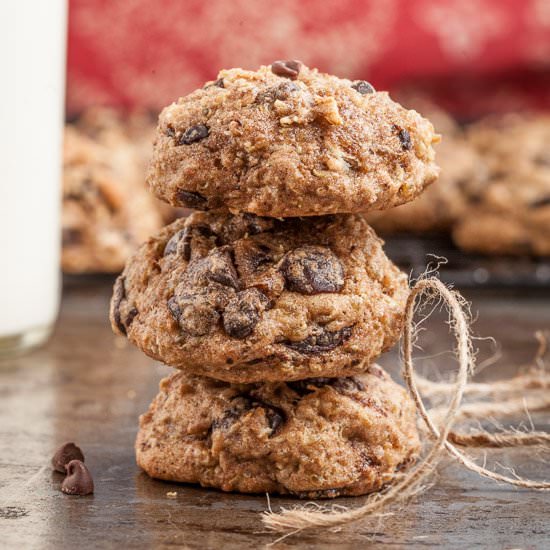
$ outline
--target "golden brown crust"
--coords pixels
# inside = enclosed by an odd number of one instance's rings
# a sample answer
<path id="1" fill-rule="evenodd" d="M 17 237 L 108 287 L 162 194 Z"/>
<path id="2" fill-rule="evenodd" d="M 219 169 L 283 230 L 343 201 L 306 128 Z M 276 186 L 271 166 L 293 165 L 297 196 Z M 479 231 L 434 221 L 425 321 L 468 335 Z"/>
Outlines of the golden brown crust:
<path id="1" fill-rule="evenodd" d="M 282 493 L 307 498 L 324 498 L 342 495 L 359 495 L 378 490 L 391 480 L 392 474 L 405 468 L 416 459 L 420 447 L 416 424 L 415 406 L 409 396 L 379 367 L 374 364 L 367 373 L 352 378 L 314 379 L 291 383 L 230 384 L 206 378 L 177 373 L 161 381 L 160 392 L 141 419 L 136 442 L 137 462 L 151 477 L 246 493 Z"/>
<path id="2" fill-rule="evenodd" d="M 111 307 L 111 320 L 115 332 L 123 333 L 148 355 L 187 372 L 238 382 L 293 380 L 315 376 L 342 376 L 364 371 L 372 360 L 395 343 L 400 335 L 408 289 L 407 278 L 385 257 L 381 242 L 360 215 L 340 215 L 301 219 L 276 220 L 245 214 L 234 216 L 227 214 L 198 212 L 165 228 L 148 242 L 131 258 L 116 285 Z"/>
<path id="3" fill-rule="evenodd" d="M 254 72 L 235 69 L 220 71 L 217 82 L 212 82 L 164 109 L 160 116 L 153 159 L 149 168 L 148 183 L 158 197 L 173 205 L 204 209 L 225 207 L 232 210 L 274 217 L 309 216 L 385 209 L 410 201 L 438 176 L 432 145 L 439 139 L 429 121 L 393 102 L 385 92 L 368 93 L 356 83 L 302 67 L 295 78 L 274 74 L 268 65 Z"/>

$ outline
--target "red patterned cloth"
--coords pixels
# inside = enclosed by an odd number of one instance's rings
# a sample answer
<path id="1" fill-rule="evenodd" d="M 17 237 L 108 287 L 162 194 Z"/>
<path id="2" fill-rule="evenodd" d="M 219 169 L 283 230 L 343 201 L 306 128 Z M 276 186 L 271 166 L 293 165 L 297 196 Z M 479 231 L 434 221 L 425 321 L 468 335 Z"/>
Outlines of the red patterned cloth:
<path id="1" fill-rule="evenodd" d="M 550 107 L 550 2 L 546 0 L 321 0 L 99 0 L 70 0 L 67 102 L 69 114 L 96 103 L 158 109 L 215 77 L 218 69 L 236 66 L 253 68 L 276 59 L 297 58 L 324 71 L 351 78 L 368 79 L 379 89 L 402 90 L 407 94 L 425 91 L 441 104 L 465 118 L 495 110 Z"/>

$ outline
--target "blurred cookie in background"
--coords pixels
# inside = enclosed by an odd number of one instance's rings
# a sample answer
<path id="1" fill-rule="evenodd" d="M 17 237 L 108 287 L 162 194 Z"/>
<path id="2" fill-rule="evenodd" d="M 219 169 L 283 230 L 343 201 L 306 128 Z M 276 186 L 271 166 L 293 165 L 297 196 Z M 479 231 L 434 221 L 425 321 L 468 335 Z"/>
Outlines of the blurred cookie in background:
<path id="1" fill-rule="evenodd" d="M 143 111 L 128 113 L 105 107 L 92 107 L 83 112 L 77 120 L 66 125 L 64 153 L 63 211 L 63 242 L 62 267 L 66 273 L 92 273 L 117 272 L 122 269 L 127 258 L 141 242 L 163 225 L 187 213 L 162 203 L 150 195 L 145 188 L 145 172 L 152 150 L 152 141 L 155 129 L 155 119 L 148 113 Z"/>
<path id="2" fill-rule="evenodd" d="M 550 115 L 523 115 L 513 114 L 499 117 L 491 116 L 471 126 L 468 131 L 468 139 L 477 149 L 487 165 L 489 180 L 477 197 L 472 200 L 453 230 L 453 239 L 457 245 L 467 251 L 488 254 L 550 256 L 550 134 Z"/>
<path id="3" fill-rule="evenodd" d="M 135 248 L 153 232 L 162 226 L 162 219 L 155 203 L 145 189 L 139 156 L 135 148 L 125 139 L 109 138 L 109 146 L 93 140 L 73 125 L 67 125 L 65 133 L 64 157 L 62 225 L 63 236 L 62 267 L 66 273 L 116 272 L 122 269 L 127 258 Z"/>

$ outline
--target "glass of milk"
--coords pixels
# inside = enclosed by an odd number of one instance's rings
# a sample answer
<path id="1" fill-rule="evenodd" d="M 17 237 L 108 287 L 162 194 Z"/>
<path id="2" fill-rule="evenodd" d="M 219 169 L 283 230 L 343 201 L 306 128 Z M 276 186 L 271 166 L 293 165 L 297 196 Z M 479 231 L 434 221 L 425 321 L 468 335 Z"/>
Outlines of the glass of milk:
<path id="1" fill-rule="evenodd" d="M 50 335 L 57 316 L 60 296 L 60 250 L 61 152 L 63 132 L 66 31 L 66 0 L 0 0 L 0 129 L 0 356 L 9 355 L 43 343 Z"/>

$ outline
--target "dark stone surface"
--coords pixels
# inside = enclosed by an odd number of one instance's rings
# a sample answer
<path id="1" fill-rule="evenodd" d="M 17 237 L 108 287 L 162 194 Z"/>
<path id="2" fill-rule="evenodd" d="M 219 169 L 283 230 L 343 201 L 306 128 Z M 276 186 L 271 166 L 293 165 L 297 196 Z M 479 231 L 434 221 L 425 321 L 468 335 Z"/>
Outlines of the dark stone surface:
<path id="1" fill-rule="evenodd" d="M 138 416 L 156 393 L 159 378 L 169 372 L 111 333 L 107 318 L 110 282 L 107 278 L 72 280 L 66 287 L 60 321 L 50 345 L 34 353 L 0 363 L 0 548 L 166 548 L 171 547 L 245 549 L 262 547 L 278 538 L 262 530 L 259 514 L 267 508 L 265 496 L 232 495 L 195 487 L 154 481 L 139 471 L 134 462 L 133 446 Z M 286 539 L 276 548 L 357 548 L 371 545 L 380 548 L 441 547 L 448 548 L 545 548 L 549 539 L 550 496 L 546 493 L 518 490 L 483 480 L 449 462 L 439 469 L 438 481 L 429 491 L 382 520 L 355 525 L 339 533 L 319 532 L 306 533 Z M 479 335 L 493 335 L 502 345 L 502 359 L 479 375 L 486 380 L 511 373 L 517 365 L 528 363 L 535 351 L 534 330 L 550 327 L 550 296 L 548 292 L 478 292 L 470 295 L 479 318 L 474 327 Z M 63 495 L 59 489 L 63 475 L 52 472 L 49 462 L 58 445 L 72 440 L 82 448 L 95 483 L 95 495 L 83 497 Z M 514 466 L 519 474 L 550 480 L 550 464 L 546 455 L 530 451 L 487 452 L 487 465 Z M 434 316 L 422 338 L 423 349 L 418 356 L 431 356 L 444 351 L 451 344 L 441 317 Z M 417 362 L 423 368 L 436 367 L 441 372 L 453 364 L 445 354 Z M 395 351 L 383 358 L 381 363 L 397 372 Z M 336 504 L 354 506 L 363 502 L 361 497 L 335 500 Z M 297 503 L 290 499 L 271 498 L 273 508 Z M 491 351 L 489 343 L 480 343 L 482 359 Z M 173 499 L 166 495 L 174 490 L 178 495 Z M 537 427 L 549 428 L 542 420 Z"/>

